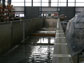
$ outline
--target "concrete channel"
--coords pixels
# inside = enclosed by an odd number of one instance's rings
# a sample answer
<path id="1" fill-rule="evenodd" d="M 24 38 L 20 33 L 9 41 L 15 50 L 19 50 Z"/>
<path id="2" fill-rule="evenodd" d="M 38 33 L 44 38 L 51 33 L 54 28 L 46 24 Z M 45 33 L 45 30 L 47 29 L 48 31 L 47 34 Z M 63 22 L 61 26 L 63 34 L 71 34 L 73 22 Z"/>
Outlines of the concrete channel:
<path id="1" fill-rule="evenodd" d="M 68 46 L 66 40 L 66 38 L 61 25 L 59 19 L 46 19 L 50 21 L 51 20 L 52 22 L 52 20 L 58 24 L 54 24 L 54 29 L 53 26 L 50 25 L 50 27 L 44 28 L 41 30 L 37 32 L 33 33 L 33 35 L 29 38 L 31 39 L 27 39 L 26 38 L 25 43 L 23 43 L 10 52 L 6 54 L 1 57 L 0 58 L 0 63 L 73 63 L 72 60 L 71 55 L 70 55 Z M 54 23 L 49 23 L 52 24 Z M 51 35 L 54 34 L 53 36 Z"/>

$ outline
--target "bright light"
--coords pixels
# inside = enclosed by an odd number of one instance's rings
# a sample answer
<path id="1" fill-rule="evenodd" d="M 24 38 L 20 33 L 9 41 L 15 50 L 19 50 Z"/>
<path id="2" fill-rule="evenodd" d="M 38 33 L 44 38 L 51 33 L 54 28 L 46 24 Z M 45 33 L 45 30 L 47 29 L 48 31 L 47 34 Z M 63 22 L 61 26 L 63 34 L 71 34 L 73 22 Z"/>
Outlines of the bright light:
<path id="1" fill-rule="evenodd" d="M 33 3 L 33 6 L 41 6 L 41 3 Z"/>
<path id="2" fill-rule="evenodd" d="M 73 7 L 75 6 L 75 3 L 68 3 L 68 6 Z"/>
<path id="3" fill-rule="evenodd" d="M 14 6 L 24 6 L 24 3 L 10 3 Z"/>
<path id="4" fill-rule="evenodd" d="M 18 3 L 16 2 L 22 2 L 23 4 L 24 0 L 12 0 L 12 4 L 14 2 Z"/>
<path id="5" fill-rule="evenodd" d="M 31 6 L 33 4 L 29 3 L 24 4 L 27 6 Z"/>
<path id="6" fill-rule="evenodd" d="M 33 0 L 34 4 L 36 2 L 37 3 L 42 1 L 40 0 Z"/>
<path id="7" fill-rule="evenodd" d="M 57 3 L 51 3 L 52 8 L 53 7 L 56 7 L 57 5 Z"/>
<path id="8" fill-rule="evenodd" d="M 75 2 L 75 0 L 68 0 L 68 2 Z"/>
<path id="9" fill-rule="evenodd" d="M 66 6 L 66 3 L 59 3 L 59 6 L 64 6 L 62 7 Z"/>
<path id="10" fill-rule="evenodd" d="M 80 3 L 81 1 L 84 5 L 84 0 L 77 0 L 75 1 Z"/>
<path id="11" fill-rule="evenodd" d="M 67 0 L 59 0 L 59 2 L 65 2 L 66 4 Z"/>
<path id="12" fill-rule="evenodd" d="M 55 2 L 54 3 L 59 1 L 57 0 L 51 0 L 51 2 Z"/>

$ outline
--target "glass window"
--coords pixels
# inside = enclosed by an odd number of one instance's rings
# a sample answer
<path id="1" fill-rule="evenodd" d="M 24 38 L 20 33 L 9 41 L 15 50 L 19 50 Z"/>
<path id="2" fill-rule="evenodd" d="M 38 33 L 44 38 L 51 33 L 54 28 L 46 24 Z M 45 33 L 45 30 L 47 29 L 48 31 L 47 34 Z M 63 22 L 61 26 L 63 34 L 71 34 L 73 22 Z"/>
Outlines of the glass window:
<path id="1" fill-rule="evenodd" d="M 84 2 L 84 0 L 76 0 L 76 2 L 80 2 L 78 3 L 83 2 Z"/>
<path id="2" fill-rule="evenodd" d="M 76 3 L 76 6 L 80 7 L 84 7 L 84 3 Z"/>
<path id="3" fill-rule="evenodd" d="M 57 5 L 57 3 L 51 3 L 52 8 L 53 7 L 56 7 Z"/>
<path id="4" fill-rule="evenodd" d="M 32 2 L 32 0 L 24 0 L 27 2 Z"/>
<path id="5" fill-rule="evenodd" d="M 24 6 L 24 3 L 10 3 L 14 6 Z"/>
<path id="6" fill-rule="evenodd" d="M 33 6 L 41 6 L 41 3 L 33 3 Z"/>
<path id="7" fill-rule="evenodd" d="M 75 2 L 75 0 L 68 0 L 68 2 Z"/>
<path id="8" fill-rule="evenodd" d="M 51 0 L 51 2 L 58 2 L 58 0 Z"/>
<path id="9" fill-rule="evenodd" d="M 41 0 L 33 0 L 34 4 L 36 2 L 41 2 Z"/>
<path id="10" fill-rule="evenodd" d="M 32 6 L 31 3 L 25 3 L 26 6 Z"/>
<path id="11" fill-rule="evenodd" d="M 49 6 L 49 4 L 47 3 L 42 3 L 42 6 Z"/>
<path id="12" fill-rule="evenodd" d="M 67 2 L 67 0 L 59 0 L 59 2 Z"/>
<path id="13" fill-rule="evenodd" d="M 73 7 L 75 6 L 75 3 L 68 3 L 68 6 Z"/>
<path id="14" fill-rule="evenodd" d="M 66 6 L 66 3 L 59 3 L 59 6 L 64 6 L 62 7 Z"/>
<path id="15" fill-rule="evenodd" d="M 46 2 L 46 3 L 50 1 L 48 0 L 42 0 L 42 2 Z"/>
<path id="16" fill-rule="evenodd" d="M 18 2 L 22 2 L 23 4 L 24 0 L 12 0 L 12 2 L 16 2 L 17 3 Z"/>

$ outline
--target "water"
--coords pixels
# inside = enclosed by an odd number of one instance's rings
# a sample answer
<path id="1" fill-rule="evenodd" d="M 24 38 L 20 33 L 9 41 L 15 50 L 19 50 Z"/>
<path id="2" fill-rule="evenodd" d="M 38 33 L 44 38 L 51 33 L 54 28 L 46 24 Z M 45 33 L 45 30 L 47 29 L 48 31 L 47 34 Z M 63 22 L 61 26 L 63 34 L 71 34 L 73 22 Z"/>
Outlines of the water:
<path id="1" fill-rule="evenodd" d="M 26 59 L 28 63 L 51 63 L 52 61 L 52 56 L 54 48 L 53 46 L 54 44 L 54 37 L 36 37 L 36 39 L 39 39 L 35 42 L 36 41 L 32 40 L 31 48 L 32 46 L 31 54 L 28 58 L 27 56 L 28 60 Z"/>
<path id="2" fill-rule="evenodd" d="M 25 43 L 21 44 L 16 48 L 10 52 L 8 53 L 7 53 L 1 57 L 0 58 L 0 63 L 51 63 L 52 61 L 52 56 L 54 48 L 53 46 L 54 44 L 54 37 L 32 37 L 29 39 L 27 39 Z"/>

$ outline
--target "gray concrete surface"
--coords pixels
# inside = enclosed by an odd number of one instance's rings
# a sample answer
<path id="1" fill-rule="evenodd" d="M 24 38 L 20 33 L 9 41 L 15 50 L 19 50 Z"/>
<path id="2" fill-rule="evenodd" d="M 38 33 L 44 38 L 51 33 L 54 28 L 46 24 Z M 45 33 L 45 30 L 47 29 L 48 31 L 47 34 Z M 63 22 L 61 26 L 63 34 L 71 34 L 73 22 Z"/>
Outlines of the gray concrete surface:
<path id="1" fill-rule="evenodd" d="M 72 63 L 72 59 L 70 53 L 69 54 L 69 49 L 66 41 L 66 37 L 65 36 L 60 22 L 58 18 L 57 24 L 56 35 L 55 41 L 54 50 L 53 56 L 52 63 Z"/>

